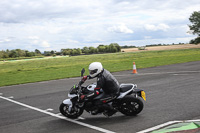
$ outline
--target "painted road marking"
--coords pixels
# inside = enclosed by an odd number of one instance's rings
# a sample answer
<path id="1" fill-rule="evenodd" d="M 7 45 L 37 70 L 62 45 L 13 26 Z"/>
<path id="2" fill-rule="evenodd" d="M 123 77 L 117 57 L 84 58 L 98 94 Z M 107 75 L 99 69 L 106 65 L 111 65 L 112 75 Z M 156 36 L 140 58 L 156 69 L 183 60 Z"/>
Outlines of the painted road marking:
<path id="1" fill-rule="evenodd" d="M 84 120 L 86 118 L 80 117 L 78 118 Z"/>
<path id="2" fill-rule="evenodd" d="M 158 125 L 154 127 L 149 128 L 138 132 L 136 133 L 146 133 L 159 129 L 164 127 L 170 125 L 178 123 L 187 122 L 195 122 L 200 121 L 200 119 L 198 120 L 192 120 L 178 121 L 171 121 Z"/>
<path id="3" fill-rule="evenodd" d="M 160 128 L 173 124 L 180 122 L 182 121 L 171 121 L 160 125 L 158 125 L 157 126 L 147 129 L 146 129 L 142 131 L 136 132 L 139 133 L 147 133 L 151 131 L 153 131 Z"/>
<path id="4" fill-rule="evenodd" d="M 86 118 L 80 117 L 77 118 L 77 119 L 74 120 L 84 120 Z"/>
<path id="5" fill-rule="evenodd" d="M 6 98 L 12 99 L 15 97 L 11 96 L 9 97 Z"/>
<path id="6" fill-rule="evenodd" d="M 173 74 L 171 75 L 178 76 L 185 76 L 189 74 Z"/>
<path id="7" fill-rule="evenodd" d="M 31 109 L 45 114 L 61 119 L 77 124 L 82 125 L 80 126 L 85 126 L 85 127 L 93 129 L 101 132 L 108 133 L 115 133 L 115 132 L 108 130 L 98 127 L 88 124 L 78 121 L 66 118 L 67 117 L 62 116 L 49 112 L 48 112 L 45 110 L 40 109 L 26 104 L 22 103 L 19 102 L 5 97 L 0 96 L 0 98 L 11 102 L 17 104 Z"/>
<path id="8" fill-rule="evenodd" d="M 59 115 L 59 116 L 63 114 L 59 113 L 55 114 L 58 115 Z"/>
<path id="9" fill-rule="evenodd" d="M 53 111 L 55 109 L 49 108 L 44 111 Z"/>

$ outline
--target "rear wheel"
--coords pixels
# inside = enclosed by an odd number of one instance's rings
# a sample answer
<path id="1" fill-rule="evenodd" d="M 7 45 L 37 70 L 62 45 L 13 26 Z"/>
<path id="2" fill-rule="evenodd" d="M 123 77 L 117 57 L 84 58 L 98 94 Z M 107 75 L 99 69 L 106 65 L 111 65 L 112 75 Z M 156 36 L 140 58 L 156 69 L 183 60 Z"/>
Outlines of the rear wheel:
<path id="1" fill-rule="evenodd" d="M 133 96 L 129 95 L 127 96 L 126 96 L 121 100 L 119 106 L 120 104 L 119 110 L 120 112 L 128 116 L 133 116 L 139 114 L 143 109 L 143 105 L 144 107 L 142 100 Z"/>
<path id="2" fill-rule="evenodd" d="M 74 119 L 78 118 L 81 114 L 82 116 L 83 110 L 82 108 L 72 108 L 70 112 L 69 109 L 69 105 L 65 104 L 62 103 L 59 108 L 60 111 L 62 115 L 63 115 L 69 118 Z"/>

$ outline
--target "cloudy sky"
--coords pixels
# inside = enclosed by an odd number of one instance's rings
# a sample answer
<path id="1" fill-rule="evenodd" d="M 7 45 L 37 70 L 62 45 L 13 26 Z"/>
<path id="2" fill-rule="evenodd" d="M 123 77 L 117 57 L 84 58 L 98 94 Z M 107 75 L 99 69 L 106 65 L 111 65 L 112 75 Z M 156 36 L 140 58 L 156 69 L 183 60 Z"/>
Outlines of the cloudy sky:
<path id="1" fill-rule="evenodd" d="M 190 24 L 189 19 L 188 19 L 193 12 L 200 10 L 200 4 L 199 0 L 0 0 L 0 50 L 13 49 L 21 49 L 33 51 L 36 49 L 43 51 L 48 50 L 55 50 L 59 51 L 63 48 L 80 48 L 92 46 L 96 47 L 101 44 L 108 45 L 111 43 L 117 43 L 120 45 L 129 45 L 142 46 L 151 44 L 168 43 L 186 43 L 197 36 L 187 33 L 189 31 L 188 24 Z"/>

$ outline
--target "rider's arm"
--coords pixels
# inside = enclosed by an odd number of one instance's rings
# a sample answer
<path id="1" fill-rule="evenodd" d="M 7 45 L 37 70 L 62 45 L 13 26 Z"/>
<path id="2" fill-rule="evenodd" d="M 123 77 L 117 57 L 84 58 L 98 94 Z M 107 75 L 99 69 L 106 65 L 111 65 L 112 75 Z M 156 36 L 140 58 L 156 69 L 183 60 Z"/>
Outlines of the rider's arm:
<path id="1" fill-rule="evenodd" d="M 100 94 L 100 90 L 103 86 L 105 82 L 104 79 L 105 78 L 97 78 L 97 84 L 96 88 L 95 88 L 93 93 L 88 95 L 84 95 L 80 98 L 83 99 L 87 98 L 91 99 L 95 97 Z M 85 79 L 84 81 L 86 81 L 88 78 L 88 76 L 84 76 L 82 80 Z"/>
<path id="2" fill-rule="evenodd" d="M 97 80 L 97 85 L 95 89 L 94 88 L 94 93 L 95 95 L 99 95 L 100 93 L 100 89 L 103 88 L 103 87 L 105 83 L 105 79 L 102 77 L 98 77 Z"/>
<path id="3" fill-rule="evenodd" d="M 88 79 L 92 79 L 93 78 L 89 75 L 85 76 L 84 75 L 81 81 L 84 82 Z"/>
<path id="4" fill-rule="evenodd" d="M 97 80 L 97 84 L 96 88 L 95 88 L 93 93 L 88 95 L 82 95 L 81 100 L 82 98 L 82 100 L 86 98 L 91 99 L 95 97 L 100 94 L 100 90 L 102 87 L 102 83 L 104 83 L 103 79 L 104 80 L 105 79 L 99 78 Z M 86 78 L 86 77 L 85 76 L 85 78 Z"/>
<path id="5" fill-rule="evenodd" d="M 81 96 L 81 100 L 84 100 L 86 98 L 87 99 L 91 99 L 95 97 L 100 94 L 100 89 L 102 88 L 97 87 L 95 88 L 93 93 L 87 95 L 83 95 Z"/>

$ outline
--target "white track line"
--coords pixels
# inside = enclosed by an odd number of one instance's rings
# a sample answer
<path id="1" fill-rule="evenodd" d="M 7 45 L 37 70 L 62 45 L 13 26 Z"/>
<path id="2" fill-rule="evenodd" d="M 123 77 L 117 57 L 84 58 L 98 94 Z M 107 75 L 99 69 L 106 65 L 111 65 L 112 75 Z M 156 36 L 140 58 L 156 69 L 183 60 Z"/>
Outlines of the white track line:
<path id="1" fill-rule="evenodd" d="M 18 102 L 14 100 L 4 97 L 0 96 L 0 98 L 11 102 L 17 104 L 31 109 L 45 114 L 58 118 L 68 121 L 73 123 L 78 124 L 82 126 L 84 126 L 98 131 L 106 133 L 116 133 L 112 131 L 111 131 L 98 127 L 91 125 L 81 122 L 75 120 L 69 119 L 63 116 L 58 115 L 50 112 L 48 112 L 45 110 L 40 109 L 26 104 Z"/>
<path id="2" fill-rule="evenodd" d="M 44 111 L 53 111 L 53 109 L 51 108 L 49 108 Z"/>
<path id="3" fill-rule="evenodd" d="M 15 97 L 11 96 L 9 97 L 6 98 L 12 99 Z"/>
<path id="4" fill-rule="evenodd" d="M 137 132 L 138 133 L 146 133 L 159 129 L 164 127 L 170 125 L 177 123 L 188 122 L 197 122 L 198 121 L 199 123 L 200 119 L 197 120 L 192 120 L 178 121 L 170 121 L 160 125 L 150 128 Z"/>
<path id="5" fill-rule="evenodd" d="M 200 119 L 196 119 L 198 120 L 187 120 L 183 122 L 200 122 Z"/>
<path id="6" fill-rule="evenodd" d="M 77 119 L 74 120 L 84 120 L 86 118 L 80 117 L 77 118 Z"/>
<path id="7" fill-rule="evenodd" d="M 139 133 L 147 133 L 151 131 L 153 131 L 160 128 L 170 125 L 176 123 L 181 122 L 182 121 L 172 121 L 159 125 L 156 126 L 148 129 L 146 129 L 142 131 L 136 132 Z"/>

